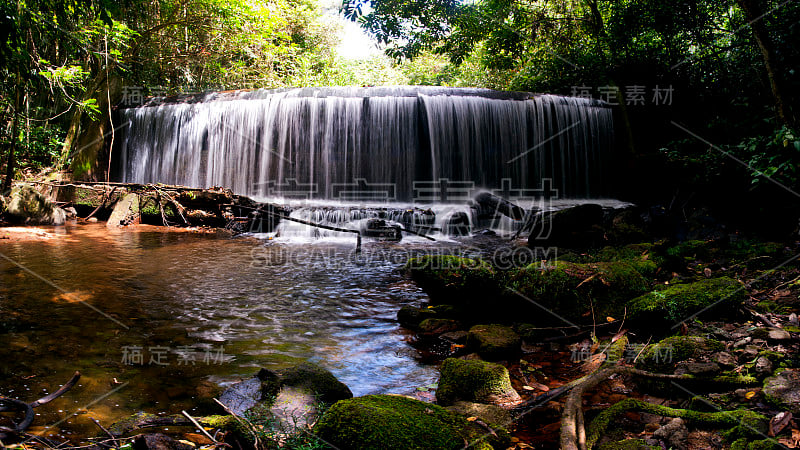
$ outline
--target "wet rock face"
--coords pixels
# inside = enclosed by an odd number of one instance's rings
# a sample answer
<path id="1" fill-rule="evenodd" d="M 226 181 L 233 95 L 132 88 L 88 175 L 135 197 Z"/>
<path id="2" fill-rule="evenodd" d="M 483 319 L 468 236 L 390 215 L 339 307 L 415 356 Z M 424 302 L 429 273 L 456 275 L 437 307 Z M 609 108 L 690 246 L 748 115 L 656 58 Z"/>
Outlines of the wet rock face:
<path id="1" fill-rule="evenodd" d="M 31 224 L 52 225 L 60 225 L 64 223 L 66 219 L 66 212 L 58 207 L 45 196 L 28 185 L 23 185 L 12 190 L 5 214 L 13 221 L 21 223 Z"/>
<path id="2" fill-rule="evenodd" d="M 786 369 L 774 376 L 766 379 L 764 383 L 763 393 L 769 402 L 786 409 L 796 415 L 800 413 L 800 369 Z"/>

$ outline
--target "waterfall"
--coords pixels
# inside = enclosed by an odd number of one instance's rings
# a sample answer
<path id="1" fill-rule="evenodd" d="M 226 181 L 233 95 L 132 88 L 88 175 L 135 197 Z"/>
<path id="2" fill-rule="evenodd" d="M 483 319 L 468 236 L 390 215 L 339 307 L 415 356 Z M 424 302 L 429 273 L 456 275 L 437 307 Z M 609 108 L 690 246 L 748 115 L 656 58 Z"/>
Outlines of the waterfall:
<path id="1" fill-rule="evenodd" d="M 429 87 L 385 87 L 381 88 L 310 88 L 211 93 L 179 102 L 168 102 L 118 110 L 115 121 L 124 129 L 115 149 L 116 178 L 124 182 L 176 184 L 197 187 L 223 186 L 253 198 L 318 199 L 363 202 L 463 203 L 478 189 L 490 189 L 507 198 L 517 194 L 535 196 L 547 178 L 562 199 L 596 197 L 604 193 L 603 166 L 613 145 L 612 110 L 599 102 L 578 98 L 472 89 Z"/>

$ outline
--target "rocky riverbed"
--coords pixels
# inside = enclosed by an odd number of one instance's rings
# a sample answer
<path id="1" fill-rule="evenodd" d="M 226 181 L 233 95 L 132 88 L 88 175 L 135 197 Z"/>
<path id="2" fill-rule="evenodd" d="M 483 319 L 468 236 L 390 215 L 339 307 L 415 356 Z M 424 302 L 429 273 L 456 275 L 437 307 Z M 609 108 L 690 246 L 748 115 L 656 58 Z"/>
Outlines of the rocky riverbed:
<path id="1" fill-rule="evenodd" d="M 84 443 L 93 447 L 174 448 L 432 448 L 672 448 L 679 449 L 712 448 L 755 449 L 798 447 L 800 432 L 795 416 L 800 413 L 800 323 L 798 244 L 794 239 L 774 242 L 736 231 L 699 213 L 682 223 L 681 233 L 675 233 L 675 219 L 638 207 L 612 211 L 588 204 L 541 217 L 528 228 L 536 239 L 507 241 L 489 233 L 457 240 L 444 251 L 422 248 L 409 253 L 396 272 L 425 293 L 416 300 L 396 305 L 392 313 L 419 354 L 418 360 L 438 370 L 438 380 L 416 387 L 415 393 L 353 395 L 361 386 L 342 383 L 334 373 L 315 363 L 297 361 L 274 368 L 253 369 L 242 381 L 207 397 L 208 403 L 182 416 L 167 405 L 98 427 L 97 437 Z M 53 231 L 22 228 L 34 239 L 50 239 Z M 54 445 L 45 439 L 31 439 L 25 445 Z"/>

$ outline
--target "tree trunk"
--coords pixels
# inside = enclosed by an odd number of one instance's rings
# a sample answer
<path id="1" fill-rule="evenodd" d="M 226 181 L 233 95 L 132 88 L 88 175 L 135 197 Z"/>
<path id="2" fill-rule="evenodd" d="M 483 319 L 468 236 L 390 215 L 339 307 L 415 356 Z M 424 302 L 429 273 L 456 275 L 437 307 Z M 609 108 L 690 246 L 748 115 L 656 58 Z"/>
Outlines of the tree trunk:
<path id="1" fill-rule="evenodd" d="M 7 160 L 6 177 L 2 187 L 3 192 L 10 190 L 13 182 L 15 165 L 16 149 L 18 141 L 18 130 L 19 120 L 18 113 L 21 107 L 20 102 L 20 92 L 22 88 L 22 83 L 20 67 L 17 64 L 16 73 L 15 99 L 12 114 L 12 121 L 13 119 L 11 142 L 9 149 Z M 20 21 L 20 29 L 22 29 L 21 24 L 22 5 L 19 0 L 17 2 L 17 16 Z"/>
<path id="2" fill-rule="evenodd" d="M 762 18 L 763 12 L 760 4 L 760 0 L 737 0 L 738 4 L 745 14 L 745 17 L 749 23 L 762 55 L 775 105 L 776 113 L 780 121 L 785 125 L 796 126 L 796 121 L 789 105 L 790 100 L 787 96 L 780 78 L 778 64 L 776 60 L 774 46 Z"/>

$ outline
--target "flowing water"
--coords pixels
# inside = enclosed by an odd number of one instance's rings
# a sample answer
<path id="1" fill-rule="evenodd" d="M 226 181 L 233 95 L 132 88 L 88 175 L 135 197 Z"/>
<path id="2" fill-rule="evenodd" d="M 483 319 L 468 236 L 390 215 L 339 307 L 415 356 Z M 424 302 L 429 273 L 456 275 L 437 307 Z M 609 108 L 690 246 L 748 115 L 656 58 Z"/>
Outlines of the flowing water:
<path id="1" fill-rule="evenodd" d="M 467 195 L 476 188 L 509 191 L 540 190 L 544 179 L 550 179 L 561 198 L 597 197 L 605 192 L 604 168 L 613 144 L 612 110 L 599 102 L 578 98 L 472 89 L 427 87 L 395 87 L 391 88 L 310 88 L 209 94 L 178 103 L 155 103 L 121 110 L 116 118 L 120 132 L 115 153 L 118 180 L 139 183 L 157 182 L 198 187 L 224 186 L 239 194 L 257 198 L 447 202 Z"/>
<path id="2" fill-rule="evenodd" d="M 38 409 L 33 429 L 50 436 L 72 438 L 95 434 L 98 430 L 88 417 L 94 417 L 106 425 L 137 410 L 173 414 L 185 409 L 201 414 L 201 406 L 223 386 L 256 373 L 259 367 L 279 368 L 310 359 L 328 368 L 357 395 L 376 393 L 414 394 L 416 388 L 436 381 L 436 367 L 424 365 L 394 318 L 402 305 L 423 300 L 424 294 L 404 279 L 399 269 L 412 252 L 446 248 L 448 244 L 407 243 L 401 245 L 366 241 L 361 258 L 353 258 L 353 240 L 296 245 L 275 240 L 235 238 L 143 227 L 122 231 L 109 231 L 101 224 L 50 228 L 61 237 L 42 241 L 0 242 L 0 361 L 0 394 L 31 401 L 63 384 L 76 369 L 84 374 L 79 384 L 64 396 Z"/>

